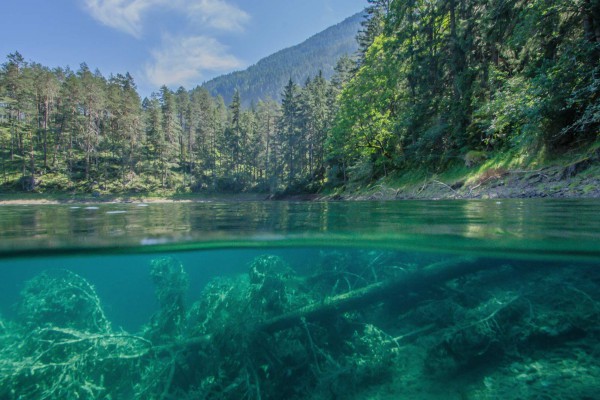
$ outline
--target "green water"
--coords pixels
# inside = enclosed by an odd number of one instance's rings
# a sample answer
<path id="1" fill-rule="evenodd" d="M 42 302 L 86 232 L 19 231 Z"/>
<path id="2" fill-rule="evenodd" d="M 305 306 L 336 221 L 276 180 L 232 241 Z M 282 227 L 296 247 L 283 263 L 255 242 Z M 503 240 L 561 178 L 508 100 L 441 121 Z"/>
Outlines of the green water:
<path id="1" fill-rule="evenodd" d="M 430 399 L 596 399 L 600 390 L 600 201 L 588 200 L 504 200 L 488 201 L 317 203 L 273 202 L 0 206 L 0 399 Z"/>

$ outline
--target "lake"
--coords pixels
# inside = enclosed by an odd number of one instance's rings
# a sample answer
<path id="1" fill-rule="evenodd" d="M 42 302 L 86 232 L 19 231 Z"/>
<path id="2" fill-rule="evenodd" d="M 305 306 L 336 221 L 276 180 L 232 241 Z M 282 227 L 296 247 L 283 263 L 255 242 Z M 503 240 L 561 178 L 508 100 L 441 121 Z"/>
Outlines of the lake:
<path id="1" fill-rule="evenodd" d="M 595 399 L 600 390 L 600 200 L 516 200 L 476 201 L 326 202 L 220 202 L 32 205 L 0 205 L 0 399 L 473 399 L 512 399 L 535 398 Z"/>

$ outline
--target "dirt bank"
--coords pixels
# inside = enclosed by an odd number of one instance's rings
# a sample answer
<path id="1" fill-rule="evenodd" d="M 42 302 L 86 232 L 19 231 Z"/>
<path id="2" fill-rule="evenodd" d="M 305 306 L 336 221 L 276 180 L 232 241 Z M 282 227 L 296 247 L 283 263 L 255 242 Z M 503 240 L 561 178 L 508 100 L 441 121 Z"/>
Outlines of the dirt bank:
<path id="1" fill-rule="evenodd" d="M 321 200 L 390 200 L 413 199 L 433 200 L 442 199 L 480 199 L 515 198 L 600 198 L 600 159 L 586 159 L 564 166 L 549 166 L 534 170 L 514 170 L 502 168 L 491 168 L 477 175 L 469 176 L 451 180 L 446 180 L 433 176 L 418 183 L 397 187 L 383 183 L 376 184 L 365 190 L 349 191 L 322 197 Z"/>

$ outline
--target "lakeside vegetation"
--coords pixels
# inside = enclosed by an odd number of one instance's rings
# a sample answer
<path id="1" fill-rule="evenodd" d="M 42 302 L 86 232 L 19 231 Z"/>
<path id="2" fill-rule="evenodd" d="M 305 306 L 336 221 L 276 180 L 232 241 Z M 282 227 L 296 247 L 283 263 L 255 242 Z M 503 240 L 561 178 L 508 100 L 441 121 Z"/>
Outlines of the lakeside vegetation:
<path id="1" fill-rule="evenodd" d="M 104 77 L 97 71 L 93 73 L 85 63 L 75 72 L 68 69 L 50 69 L 35 63 L 27 63 L 19 53 L 9 55 L 1 74 L 3 94 L 0 122 L 0 182 L 5 190 L 30 191 L 50 191 L 103 194 L 124 192 L 165 194 L 199 192 L 239 192 L 243 191 L 274 192 L 313 181 L 320 185 L 324 178 L 325 165 L 324 140 L 331 121 L 337 88 L 320 74 L 300 88 L 290 80 L 284 91 L 285 97 L 281 105 L 274 102 L 260 102 L 250 109 L 243 109 L 238 92 L 228 107 L 220 97 L 212 98 L 206 89 L 198 87 L 190 91 L 181 88 L 174 92 L 165 87 L 148 98 L 140 99 L 131 74 Z"/>
<path id="2" fill-rule="evenodd" d="M 357 188 L 382 180 L 392 183 L 416 175 L 433 176 L 462 168 L 467 173 L 491 160 L 500 160 L 511 168 L 526 169 L 552 160 L 573 160 L 591 154 L 596 160 L 600 115 L 600 2 L 596 0 L 537 0 L 533 1 L 459 0 L 412 1 L 370 0 L 362 30 L 358 37 L 360 49 L 357 59 L 341 58 L 331 82 L 320 74 L 299 85 L 291 80 L 282 90 L 282 102 L 262 101 L 244 110 L 238 91 L 229 105 L 202 88 L 170 90 L 166 87 L 142 100 L 130 74 L 105 76 L 83 64 L 75 71 L 65 68 L 52 69 L 26 60 L 17 52 L 10 54 L 0 70 L 0 187 L 3 192 L 61 192 L 94 194 L 135 193 L 160 194 L 222 192 L 302 193 Z"/>

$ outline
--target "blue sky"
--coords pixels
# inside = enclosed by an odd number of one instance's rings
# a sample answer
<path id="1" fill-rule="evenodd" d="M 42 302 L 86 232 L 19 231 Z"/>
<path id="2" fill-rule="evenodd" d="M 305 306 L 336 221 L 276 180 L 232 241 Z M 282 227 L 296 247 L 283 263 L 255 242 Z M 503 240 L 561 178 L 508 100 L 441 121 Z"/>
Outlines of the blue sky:
<path id="1" fill-rule="evenodd" d="M 98 68 L 104 75 L 129 72 L 133 75 L 141 94 L 146 96 L 164 84 L 174 89 L 181 85 L 190 88 L 218 75 L 247 67 L 273 52 L 295 44 L 361 10 L 367 4 L 367 0 L 2 0 L 2 22 L 0 26 L 0 54 L 3 63 L 7 54 L 18 51 L 29 61 L 34 61 L 50 67 L 69 66 L 76 71 L 83 61 L 92 69 Z"/>

